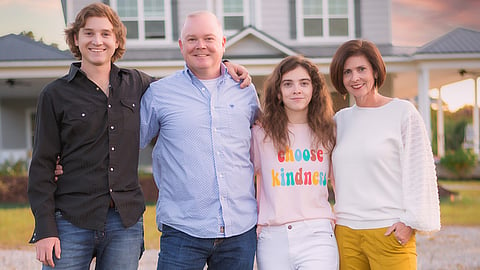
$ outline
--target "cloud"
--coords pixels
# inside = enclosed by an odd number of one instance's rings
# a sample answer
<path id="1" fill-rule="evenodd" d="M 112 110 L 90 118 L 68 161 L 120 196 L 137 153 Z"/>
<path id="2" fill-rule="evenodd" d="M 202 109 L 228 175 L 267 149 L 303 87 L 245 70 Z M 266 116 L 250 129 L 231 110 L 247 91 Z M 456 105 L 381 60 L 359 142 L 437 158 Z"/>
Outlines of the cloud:
<path id="1" fill-rule="evenodd" d="M 17 5 L 15 6 L 20 6 L 24 9 L 33 10 L 38 12 L 39 10 L 44 11 L 46 11 L 52 9 L 57 9 L 60 4 L 61 7 L 61 1 L 57 0 L 4 0 L 0 1 L 0 9 L 3 9 L 10 6 Z"/>
<path id="2" fill-rule="evenodd" d="M 480 30 L 480 20 L 478 20 L 478 13 L 480 10 L 480 1 L 474 0 L 445 0 L 441 1 L 433 0 L 392 0 L 392 19 L 393 43 L 397 45 L 420 46 L 458 27 L 463 27 Z"/>
<path id="3" fill-rule="evenodd" d="M 0 36 L 12 33 L 14 34 L 18 34 L 23 31 L 32 31 L 37 40 L 41 38 L 48 44 L 52 43 L 56 43 L 62 48 L 66 48 L 63 31 L 65 26 L 61 6 L 61 2 L 57 0 L 0 0 Z"/>

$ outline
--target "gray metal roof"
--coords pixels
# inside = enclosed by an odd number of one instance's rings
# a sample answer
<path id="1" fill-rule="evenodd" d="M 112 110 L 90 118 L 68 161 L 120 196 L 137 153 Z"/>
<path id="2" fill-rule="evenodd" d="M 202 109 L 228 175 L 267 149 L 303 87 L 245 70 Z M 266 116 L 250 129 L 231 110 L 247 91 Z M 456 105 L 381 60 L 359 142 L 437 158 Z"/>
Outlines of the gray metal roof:
<path id="1" fill-rule="evenodd" d="M 423 54 L 437 54 L 480 53 L 480 32 L 474 30 L 463 28 L 458 28 L 434 40 L 419 48 L 415 47 L 404 47 L 394 46 L 390 44 L 376 44 L 383 56 L 400 57 L 405 57 Z M 31 39 L 22 35 L 9 34 L 5 36 L 0 37 L 0 61 L 32 61 L 75 60 L 69 51 L 62 51 L 56 48 Z M 182 56 L 179 49 L 175 48 L 132 48 L 127 50 L 122 60 L 125 61 L 141 61 L 156 60 L 160 61 L 183 60 Z M 333 45 L 325 46 L 316 46 L 289 46 L 290 49 L 311 58 L 331 58 L 338 47 Z M 281 51 L 272 50 L 271 55 L 236 55 L 231 58 L 255 58 L 259 59 L 278 58 L 284 56 Z M 283 46 L 286 46 L 275 39 L 270 37 L 269 42 Z M 225 57 L 230 58 L 227 51 Z M 256 29 L 261 34 L 268 35 Z"/>
<path id="2" fill-rule="evenodd" d="M 456 28 L 450 32 L 432 41 L 421 47 L 417 50 L 415 54 L 438 54 L 461 53 L 480 53 L 480 32 L 474 30 L 463 28 Z"/>
<path id="3" fill-rule="evenodd" d="M 73 60 L 74 58 L 69 51 L 62 51 L 54 47 L 32 39 L 22 35 L 11 34 L 0 37 L 0 61 L 40 61 L 63 60 Z"/>

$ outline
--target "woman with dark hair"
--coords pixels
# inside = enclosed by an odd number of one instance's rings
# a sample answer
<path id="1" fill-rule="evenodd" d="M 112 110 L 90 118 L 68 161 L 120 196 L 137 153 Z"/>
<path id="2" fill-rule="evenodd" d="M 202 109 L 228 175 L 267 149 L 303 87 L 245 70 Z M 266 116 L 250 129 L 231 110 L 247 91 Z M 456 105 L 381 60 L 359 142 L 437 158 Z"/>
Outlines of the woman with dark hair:
<path id="1" fill-rule="evenodd" d="M 336 144 L 332 154 L 333 181 L 335 189 L 336 202 L 334 208 L 336 219 L 335 231 L 340 255 L 340 269 L 417 269 L 415 232 L 431 232 L 440 230 L 440 216 L 438 192 L 435 167 L 430 143 L 424 123 L 416 108 L 407 101 L 381 95 L 378 91 L 385 80 L 386 74 L 385 64 L 377 47 L 371 42 L 363 40 L 351 40 L 339 47 L 332 60 L 330 71 L 332 82 L 337 91 L 343 95 L 350 94 L 355 100 L 354 106 L 340 110 L 335 116 L 337 131 Z"/>
<path id="2" fill-rule="evenodd" d="M 330 154 L 335 142 L 335 128 L 331 99 L 323 76 L 312 62 L 300 56 L 289 56 L 280 63 L 266 81 L 262 102 L 264 110 L 259 125 L 253 127 L 252 132 L 253 141 L 252 154 L 257 184 L 258 220 L 257 264 L 259 269 L 338 269 L 338 251 L 333 231 L 334 217 L 328 199 L 327 183 L 330 164 Z"/>

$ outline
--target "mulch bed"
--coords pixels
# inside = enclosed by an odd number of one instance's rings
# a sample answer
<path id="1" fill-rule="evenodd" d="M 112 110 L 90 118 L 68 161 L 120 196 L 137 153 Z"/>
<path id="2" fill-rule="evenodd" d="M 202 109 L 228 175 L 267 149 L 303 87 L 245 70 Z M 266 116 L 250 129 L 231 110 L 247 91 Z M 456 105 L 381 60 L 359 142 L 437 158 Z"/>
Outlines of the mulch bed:
<path id="1" fill-rule="evenodd" d="M 27 189 L 28 181 L 28 177 L 24 176 L 0 176 L 0 203 L 28 203 Z M 140 184 L 144 193 L 145 199 L 147 203 L 155 203 L 157 199 L 158 191 L 152 176 L 141 176 L 139 178 Z"/>

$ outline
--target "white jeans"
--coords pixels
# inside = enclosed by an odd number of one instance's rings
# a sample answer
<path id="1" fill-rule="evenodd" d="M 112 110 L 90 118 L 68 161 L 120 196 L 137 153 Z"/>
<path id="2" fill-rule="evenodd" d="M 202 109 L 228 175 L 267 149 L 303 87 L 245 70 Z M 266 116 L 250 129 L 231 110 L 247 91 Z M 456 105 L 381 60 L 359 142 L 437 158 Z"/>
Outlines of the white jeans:
<path id="1" fill-rule="evenodd" d="M 259 270 L 283 270 L 300 269 L 304 270 L 308 269 L 337 270 L 339 265 L 338 260 L 339 260 L 338 251 L 336 240 L 330 220 L 324 219 L 316 219 L 289 223 L 278 226 L 266 226 L 262 227 L 258 237 L 257 246 L 257 265 Z"/>

